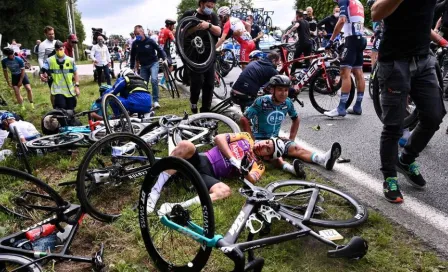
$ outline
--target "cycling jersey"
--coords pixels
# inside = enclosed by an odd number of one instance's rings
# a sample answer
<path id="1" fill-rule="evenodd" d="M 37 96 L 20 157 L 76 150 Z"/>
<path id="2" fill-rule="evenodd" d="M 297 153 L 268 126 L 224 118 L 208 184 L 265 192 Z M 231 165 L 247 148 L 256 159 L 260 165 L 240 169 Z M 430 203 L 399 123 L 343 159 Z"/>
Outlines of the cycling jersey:
<path id="1" fill-rule="evenodd" d="M 10 71 L 12 75 L 20 75 L 23 68 L 24 70 L 25 68 L 24 61 L 19 57 L 15 56 L 13 59 L 5 58 L 1 60 L 2 68 L 4 69 L 9 68 Z"/>
<path id="2" fill-rule="evenodd" d="M 293 104 L 290 98 L 287 98 L 286 101 L 278 105 L 275 105 L 272 100 L 272 95 L 266 95 L 256 99 L 252 106 L 247 109 L 244 114 L 245 117 L 251 120 L 252 126 L 252 131 L 254 136 L 256 140 L 261 139 L 267 139 L 273 137 L 278 137 L 279 131 L 282 123 L 287 113 L 292 119 L 296 119 L 298 116 Z"/>
<path id="3" fill-rule="evenodd" d="M 230 17 L 228 21 L 224 24 L 223 31 L 222 35 L 226 36 L 231 30 L 234 34 L 235 31 L 242 32 L 242 35 L 233 35 L 236 41 L 241 45 L 240 52 L 240 62 L 249 62 L 249 54 L 254 50 L 256 46 L 250 34 L 246 29 L 243 23 L 240 19 L 234 17 Z"/>
<path id="4" fill-rule="evenodd" d="M 17 136 L 21 139 L 25 138 L 26 140 L 30 140 L 35 138 L 41 134 L 37 131 L 37 130 L 33 124 L 25 121 L 16 121 L 10 124 L 9 125 L 9 129 L 11 133 L 14 133 L 14 127 L 16 127 L 19 135 Z"/>
<path id="5" fill-rule="evenodd" d="M 211 149 L 205 153 L 212 166 L 214 173 L 217 178 L 222 178 L 234 176 L 238 175 L 238 171 L 222 153 L 217 146 L 216 146 Z M 242 133 L 230 134 L 226 134 L 226 138 L 230 149 L 235 158 L 241 161 L 246 153 L 252 154 L 252 149 L 254 145 L 254 142 L 249 133 L 241 132 Z M 265 169 L 264 164 L 259 161 L 255 161 L 249 173 L 255 180 L 259 180 Z"/>
<path id="6" fill-rule="evenodd" d="M 166 28 L 163 28 L 160 33 L 158 37 L 158 42 L 160 47 L 164 49 L 167 54 L 170 52 L 170 50 L 169 52 L 171 42 L 173 42 L 175 38 L 174 37 L 173 33 L 170 29 Z"/>
<path id="7" fill-rule="evenodd" d="M 362 4 L 359 0 L 339 0 L 338 4 L 340 8 L 340 17 L 346 17 L 346 22 L 343 27 L 343 30 L 345 37 L 359 35 L 359 36 L 363 35 L 364 21 L 364 8 Z"/>

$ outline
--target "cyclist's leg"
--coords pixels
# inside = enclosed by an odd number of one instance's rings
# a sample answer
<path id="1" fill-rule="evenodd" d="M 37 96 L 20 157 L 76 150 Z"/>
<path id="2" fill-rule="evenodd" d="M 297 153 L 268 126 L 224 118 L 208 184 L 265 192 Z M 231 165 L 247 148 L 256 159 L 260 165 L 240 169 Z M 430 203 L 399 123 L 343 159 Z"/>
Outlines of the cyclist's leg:
<path id="1" fill-rule="evenodd" d="M 339 143 L 333 143 L 332 147 L 328 151 L 324 153 L 312 152 L 300 146 L 293 141 L 288 141 L 285 145 L 285 151 L 284 156 L 292 157 L 297 158 L 303 161 L 317 164 L 327 168 L 330 171 L 333 167 L 335 162 L 339 157 L 341 153 L 341 147 Z"/>
<path id="2" fill-rule="evenodd" d="M 24 86 L 27 92 L 27 96 L 30 103 L 33 104 L 33 95 L 31 86 L 28 78 L 26 74 L 25 75 L 25 76 L 22 83 L 23 83 Z"/>
<path id="3" fill-rule="evenodd" d="M 353 64 L 352 69 L 354 75 L 356 80 L 357 94 L 356 102 L 352 109 L 348 109 L 348 113 L 361 114 L 362 110 L 361 104 L 363 99 L 365 88 L 365 81 L 363 71 L 363 61 L 364 63 L 363 51 L 365 48 L 367 43 L 366 39 L 362 37 L 356 40 L 357 44 L 356 51 L 356 58 Z"/>
<path id="4" fill-rule="evenodd" d="M 23 101 L 23 98 L 20 93 L 20 88 L 18 87 L 18 83 L 20 79 L 20 75 L 12 75 L 12 84 L 13 88 L 17 101 L 19 105 L 22 105 Z"/>

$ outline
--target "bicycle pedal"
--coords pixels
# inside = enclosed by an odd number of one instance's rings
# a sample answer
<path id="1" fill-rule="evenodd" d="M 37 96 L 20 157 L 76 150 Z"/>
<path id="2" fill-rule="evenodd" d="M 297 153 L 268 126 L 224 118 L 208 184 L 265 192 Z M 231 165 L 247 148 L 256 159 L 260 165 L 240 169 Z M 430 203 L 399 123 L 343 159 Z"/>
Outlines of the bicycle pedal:
<path id="1" fill-rule="evenodd" d="M 263 221 L 259 220 L 256 216 L 256 214 L 251 214 L 246 222 L 246 228 L 248 228 L 252 234 L 256 234 L 257 233 L 263 228 Z M 253 222 L 255 222 L 260 225 L 260 227 L 256 229 L 255 228 L 253 225 Z"/>
<path id="2" fill-rule="evenodd" d="M 277 218 L 279 221 L 281 218 L 281 216 L 270 207 L 262 204 L 258 212 L 263 218 L 266 222 L 270 224 L 271 223 L 273 218 Z"/>

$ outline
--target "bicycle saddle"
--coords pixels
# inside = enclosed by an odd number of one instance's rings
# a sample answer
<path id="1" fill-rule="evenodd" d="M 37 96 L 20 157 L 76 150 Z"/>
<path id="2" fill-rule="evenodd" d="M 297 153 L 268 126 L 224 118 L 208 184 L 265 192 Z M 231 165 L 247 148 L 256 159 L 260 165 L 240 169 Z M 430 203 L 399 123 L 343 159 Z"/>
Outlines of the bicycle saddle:
<path id="1" fill-rule="evenodd" d="M 331 258 L 340 258 L 342 257 L 352 259 L 357 259 L 361 258 L 365 255 L 366 255 L 368 250 L 368 246 L 367 241 L 366 242 L 363 238 L 356 236 L 354 236 L 350 241 L 349 243 L 334 250 L 330 250 L 327 252 L 327 256 Z"/>

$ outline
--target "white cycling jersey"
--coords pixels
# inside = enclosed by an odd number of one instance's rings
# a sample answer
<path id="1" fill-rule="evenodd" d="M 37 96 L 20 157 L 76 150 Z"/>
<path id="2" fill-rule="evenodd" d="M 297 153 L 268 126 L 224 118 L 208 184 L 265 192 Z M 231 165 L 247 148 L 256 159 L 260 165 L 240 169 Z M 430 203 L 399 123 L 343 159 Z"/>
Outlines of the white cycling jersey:
<path id="1" fill-rule="evenodd" d="M 238 18 L 234 17 L 230 17 L 229 21 L 227 21 L 224 27 L 224 31 L 228 30 L 226 29 L 230 29 L 234 32 L 236 31 L 244 33 L 240 36 L 236 36 L 235 38 L 247 41 L 247 40 L 251 40 L 252 38 L 250 34 L 246 29 L 244 23 Z"/>

